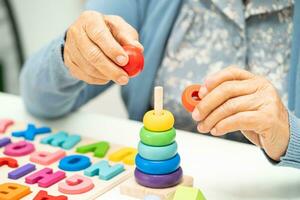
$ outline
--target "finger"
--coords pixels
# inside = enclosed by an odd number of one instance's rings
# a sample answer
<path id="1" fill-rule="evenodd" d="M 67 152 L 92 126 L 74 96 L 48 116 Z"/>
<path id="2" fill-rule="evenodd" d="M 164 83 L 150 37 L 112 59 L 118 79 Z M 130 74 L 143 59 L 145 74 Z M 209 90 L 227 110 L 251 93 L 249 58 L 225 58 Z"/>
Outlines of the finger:
<path id="1" fill-rule="evenodd" d="M 89 11 L 89 15 L 86 20 L 87 21 L 83 27 L 91 41 L 93 41 L 104 53 L 104 54 L 117 64 L 121 66 L 125 66 L 128 62 L 128 56 L 124 50 L 121 46 L 116 40 L 111 33 L 104 20 L 104 19 L 103 15 L 97 12 L 93 12 Z"/>
<path id="2" fill-rule="evenodd" d="M 250 79 L 254 77 L 254 75 L 247 71 L 236 67 L 228 67 L 214 74 L 208 76 L 205 81 L 204 87 L 201 87 L 199 94 L 200 98 L 202 98 L 211 91 L 218 86 L 224 82 L 228 81 L 239 80 L 245 80 Z"/>
<path id="3" fill-rule="evenodd" d="M 107 83 L 110 81 L 103 79 L 98 79 L 90 76 L 86 74 L 82 71 L 80 69 L 70 58 L 69 56 L 65 56 L 66 63 L 68 63 L 69 68 L 68 68 L 71 75 L 75 78 L 79 80 L 81 80 L 89 84 L 90 84 L 102 85 Z"/>
<path id="4" fill-rule="evenodd" d="M 131 45 L 136 47 L 143 51 L 144 49 L 143 45 L 139 42 L 139 35 L 137 31 L 129 24 L 122 18 L 118 16 L 114 15 L 105 15 L 104 18 L 106 23 L 109 27 L 114 38 L 123 46 L 127 45 Z"/>
<path id="5" fill-rule="evenodd" d="M 241 130 L 242 131 L 255 131 L 259 124 L 263 122 L 263 120 L 259 119 L 259 115 L 258 111 L 248 111 L 244 112 L 240 112 L 236 114 L 230 116 L 222 120 L 215 125 L 215 127 L 211 130 L 211 134 L 216 136 L 220 136 L 225 134 L 228 133 Z"/>
<path id="6" fill-rule="evenodd" d="M 104 75 L 93 66 L 83 57 L 78 48 L 76 45 L 70 45 L 72 49 L 72 54 L 71 52 L 70 57 L 73 61 L 81 70 L 82 71 L 92 77 L 97 78 L 95 79 L 100 79 L 105 80 L 103 79 L 109 80 L 109 78 L 106 78 L 105 75 Z"/>
<path id="7" fill-rule="evenodd" d="M 235 97 L 251 94 L 255 92 L 257 87 L 255 81 L 249 80 L 245 80 L 243 81 L 228 81 L 221 84 L 209 93 L 201 100 L 197 106 L 198 111 L 199 113 L 198 120 L 202 121 L 203 120 L 214 110 L 228 100 Z"/>
<path id="8" fill-rule="evenodd" d="M 76 43 L 80 52 L 86 60 L 107 78 L 111 80 L 112 80 L 118 84 L 123 85 L 127 84 L 129 80 L 128 74 L 108 58 L 104 54 L 87 36 L 85 32 L 83 31 L 77 39 Z"/>
<path id="9" fill-rule="evenodd" d="M 257 99 L 255 95 L 244 95 L 246 96 L 241 96 L 229 99 L 210 113 L 204 120 L 199 123 L 199 130 L 202 132 L 210 132 L 213 127 L 220 121 L 230 116 L 240 112 L 247 111 L 254 111 L 258 109 L 261 104 L 260 103 L 260 99 Z"/>

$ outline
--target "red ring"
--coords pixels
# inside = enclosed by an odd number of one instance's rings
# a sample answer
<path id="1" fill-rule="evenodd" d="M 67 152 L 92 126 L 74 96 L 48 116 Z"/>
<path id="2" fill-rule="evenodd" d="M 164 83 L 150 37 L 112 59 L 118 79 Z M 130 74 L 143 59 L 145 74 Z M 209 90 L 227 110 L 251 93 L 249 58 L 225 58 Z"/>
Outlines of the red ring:
<path id="1" fill-rule="evenodd" d="M 188 112 L 192 112 L 196 106 L 200 101 L 201 100 L 199 96 L 198 97 L 198 93 L 200 89 L 201 85 L 191 85 L 186 88 L 185 89 L 182 94 L 182 103 L 184 107 Z"/>

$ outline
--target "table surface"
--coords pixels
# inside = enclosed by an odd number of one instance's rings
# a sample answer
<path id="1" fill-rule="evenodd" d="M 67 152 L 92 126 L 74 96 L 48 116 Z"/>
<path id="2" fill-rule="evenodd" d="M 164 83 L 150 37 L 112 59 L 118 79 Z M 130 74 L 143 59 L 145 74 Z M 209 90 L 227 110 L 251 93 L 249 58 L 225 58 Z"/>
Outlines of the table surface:
<path id="1" fill-rule="evenodd" d="M 195 187 L 200 188 L 208 200 L 218 199 L 231 199 L 300 199 L 300 170 L 291 168 L 274 166 L 269 163 L 259 148 L 255 146 L 202 135 L 178 130 L 176 140 L 179 146 L 179 153 L 182 159 L 181 165 L 185 173 L 194 177 Z M 138 133 L 143 123 L 91 113 L 87 113 L 80 110 L 65 117 L 55 120 L 43 120 L 34 118 L 27 113 L 20 97 L 6 94 L 0 92 L 0 118 L 10 118 L 27 122 L 31 122 L 48 125 L 55 128 L 72 132 L 97 139 L 104 139 L 112 142 L 129 146 L 136 147 L 139 140 Z M 133 199 L 119 194 L 119 187 L 117 187 L 97 199 L 120 199 Z"/>

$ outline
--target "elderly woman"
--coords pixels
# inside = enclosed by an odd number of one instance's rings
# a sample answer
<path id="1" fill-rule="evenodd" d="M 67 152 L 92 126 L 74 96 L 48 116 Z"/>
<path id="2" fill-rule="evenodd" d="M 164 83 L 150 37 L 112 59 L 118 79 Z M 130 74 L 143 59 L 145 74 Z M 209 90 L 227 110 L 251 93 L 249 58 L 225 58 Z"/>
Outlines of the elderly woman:
<path id="1" fill-rule="evenodd" d="M 68 31 L 28 60 L 21 75 L 22 94 L 28 110 L 36 116 L 51 118 L 62 116 L 75 110 L 108 88 L 114 82 L 122 86 L 122 95 L 131 119 L 140 120 L 151 104 L 153 85 L 162 85 L 165 89 L 165 106 L 174 112 L 177 122 L 175 127 L 192 131 L 197 129 L 199 132 L 241 141 L 249 140 L 263 149 L 270 159 L 284 166 L 300 167 L 300 119 L 300 73 L 300 3 L 283 0 L 274 1 L 262 0 L 237 1 L 229 0 L 137 0 L 93 0 L 88 2 L 86 11 L 69 27 Z M 138 76 L 130 80 L 128 76 L 122 68 L 129 61 L 122 45 L 132 45 L 144 51 L 145 59 L 145 70 Z M 182 90 L 191 83 L 203 83 L 199 94 L 202 100 L 194 111 L 192 116 L 183 110 L 180 100 Z"/>

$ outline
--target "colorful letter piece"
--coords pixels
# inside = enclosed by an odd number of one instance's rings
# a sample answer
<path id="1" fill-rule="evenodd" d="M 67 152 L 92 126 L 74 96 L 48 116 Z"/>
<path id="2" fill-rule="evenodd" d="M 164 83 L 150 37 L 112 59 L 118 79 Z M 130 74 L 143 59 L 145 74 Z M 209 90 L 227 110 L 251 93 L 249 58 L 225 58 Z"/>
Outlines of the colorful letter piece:
<path id="1" fill-rule="evenodd" d="M 40 190 L 34 198 L 33 200 L 68 200 L 68 198 L 66 196 L 62 195 L 58 196 L 54 196 L 48 195 L 48 193 L 46 191 L 42 190 Z"/>
<path id="2" fill-rule="evenodd" d="M 59 165 L 58 167 L 63 170 L 66 171 L 79 171 L 85 169 L 91 165 L 91 161 L 90 161 L 89 157 L 88 157 L 81 155 L 69 155 L 60 160 Z"/>
<path id="3" fill-rule="evenodd" d="M 66 155 L 66 152 L 62 150 L 57 150 L 57 151 L 52 153 L 44 151 L 35 152 L 30 155 L 30 161 L 43 165 L 49 165 L 57 161 L 62 158 Z"/>
<path id="4" fill-rule="evenodd" d="M 15 180 L 20 178 L 34 171 L 35 169 L 36 171 L 36 166 L 33 164 L 30 163 L 26 164 L 21 167 L 19 167 L 19 168 L 8 173 L 8 177 L 9 179 L 13 179 Z"/>
<path id="5" fill-rule="evenodd" d="M 117 162 L 123 161 L 123 163 L 130 165 L 134 165 L 134 163 L 135 157 L 137 153 L 137 149 L 129 147 L 124 147 L 117 151 L 110 154 L 108 158 L 110 161 Z"/>
<path id="6" fill-rule="evenodd" d="M 148 174 L 158 174 L 156 175 L 162 174 L 166 174 L 171 173 L 178 169 L 180 165 L 180 158 L 179 154 L 177 154 L 173 157 L 171 159 L 165 160 L 148 160 L 143 158 L 138 154 L 135 159 L 136 167 L 141 171 Z"/>
<path id="7" fill-rule="evenodd" d="M 199 189 L 191 187 L 182 186 L 178 186 L 175 193 L 173 200 L 183 200 L 181 199 L 190 200 L 205 200 L 205 198 L 201 191 Z"/>
<path id="8" fill-rule="evenodd" d="M 30 188 L 26 186 L 20 184 L 14 183 L 3 183 L 5 184 L 0 184 L 0 199 L 3 200 L 19 200 L 24 197 L 31 193 Z"/>
<path id="9" fill-rule="evenodd" d="M 14 123 L 14 121 L 9 119 L 3 119 L 1 120 L 0 121 L 0 133 L 5 133 L 8 127 L 13 125 Z"/>
<path id="10" fill-rule="evenodd" d="M 19 141 L 19 142 L 8 144 L 5 148 L 3 153 L 6 155 L 11 156 L 17 157 L 20 156 L 24 156 L 29 154 L 33 152 L 35 149 L 34 145 L 26 141 Z"/>
<path id="11" fill-rule="evenodd" d="M 76 147 L 76 152 L 84 154 L 90 152 L 94 152 L 94 156 L 99 158 L 103 158 L 106 154 L 110 147 L 108 142 L 104 141 L 102 141 L 100 142 L 91 144 L 78 147 L 77 149 Z"/>
<path id="12" fill-rule="evenodd" d="M 41 140 L 41 143 L 63 148 L 64 149 L 68 150 L 74 147 L 75 145 L 81 141 L 81 136 L 77 135 L 69 135 L 67 132 L 61 131 L 55 134 L 50 135 L 46 137 Z"/>
<path id="13" fill-rule="evenodd" d="M 44 134 L 52 132 L 50 131 L 52 130 L 48 127 L 47 127 L 35 128 L 37 127 L 33 124 L 28 124 L 27 129 L 22 131 L 18 131 L 12 132 L 12 136 L 17 137 L 23 137 L 24 139 L 33 141 L 36 135 L 40 134 Z"/>
<path id="14" fill-rule="evenodd" d="M 65 194 L 80 194 L 85 193 L 89 191 L 94 188 L 94 185 L 91 179 L 88 178 L 77 174 L 72 175 L 74 176 L 69 177 L 63 182 L 59 183 L 58 188 L 59 191 Z"/>
<path id="15" fill-rule="evenodd" d="M 91 166 L 85 170 L 84 171 L 84 175 L 92 177 L 92 176 L 99 175 L 99 178 L 103 180 L 109 180 L 124 171 L 124 166 L 121 164 L 117 164 L 113 166 L 110 166 L 108 162 L 105 160 L 103 160 Z"/>
<path id="16" fill-rule="evenodd" d="M 38 186 L 46 188 L 52 185 L 65 178 L 66 177 L 65 172 L 61 171 L 58 171 L 54 173 L 53 174 L 53 170 L 50 168 L 45 168 L 43 169 L 38 171 L 33 174 L 28 176 L 25 178 L 25 182 L 29 184 L 33 184 L 38 183 Z"/>
<path id="17" fill-rule="evenodd" d="M 18 163 L 17 160 L 16 160 L 12 158 L 6 157 L 1 157 L 0 160 L 0 167 L 4 165 L 6 165 L 11 168 L 15 168 L 18 167 Z"/>
<path id="18" fill-rule="evenodd" d="M 7 137 L 3 137 L 5 138 L 0 139 L 0 148 L 5 146 L 11 143 L 11 139 Z"/>

